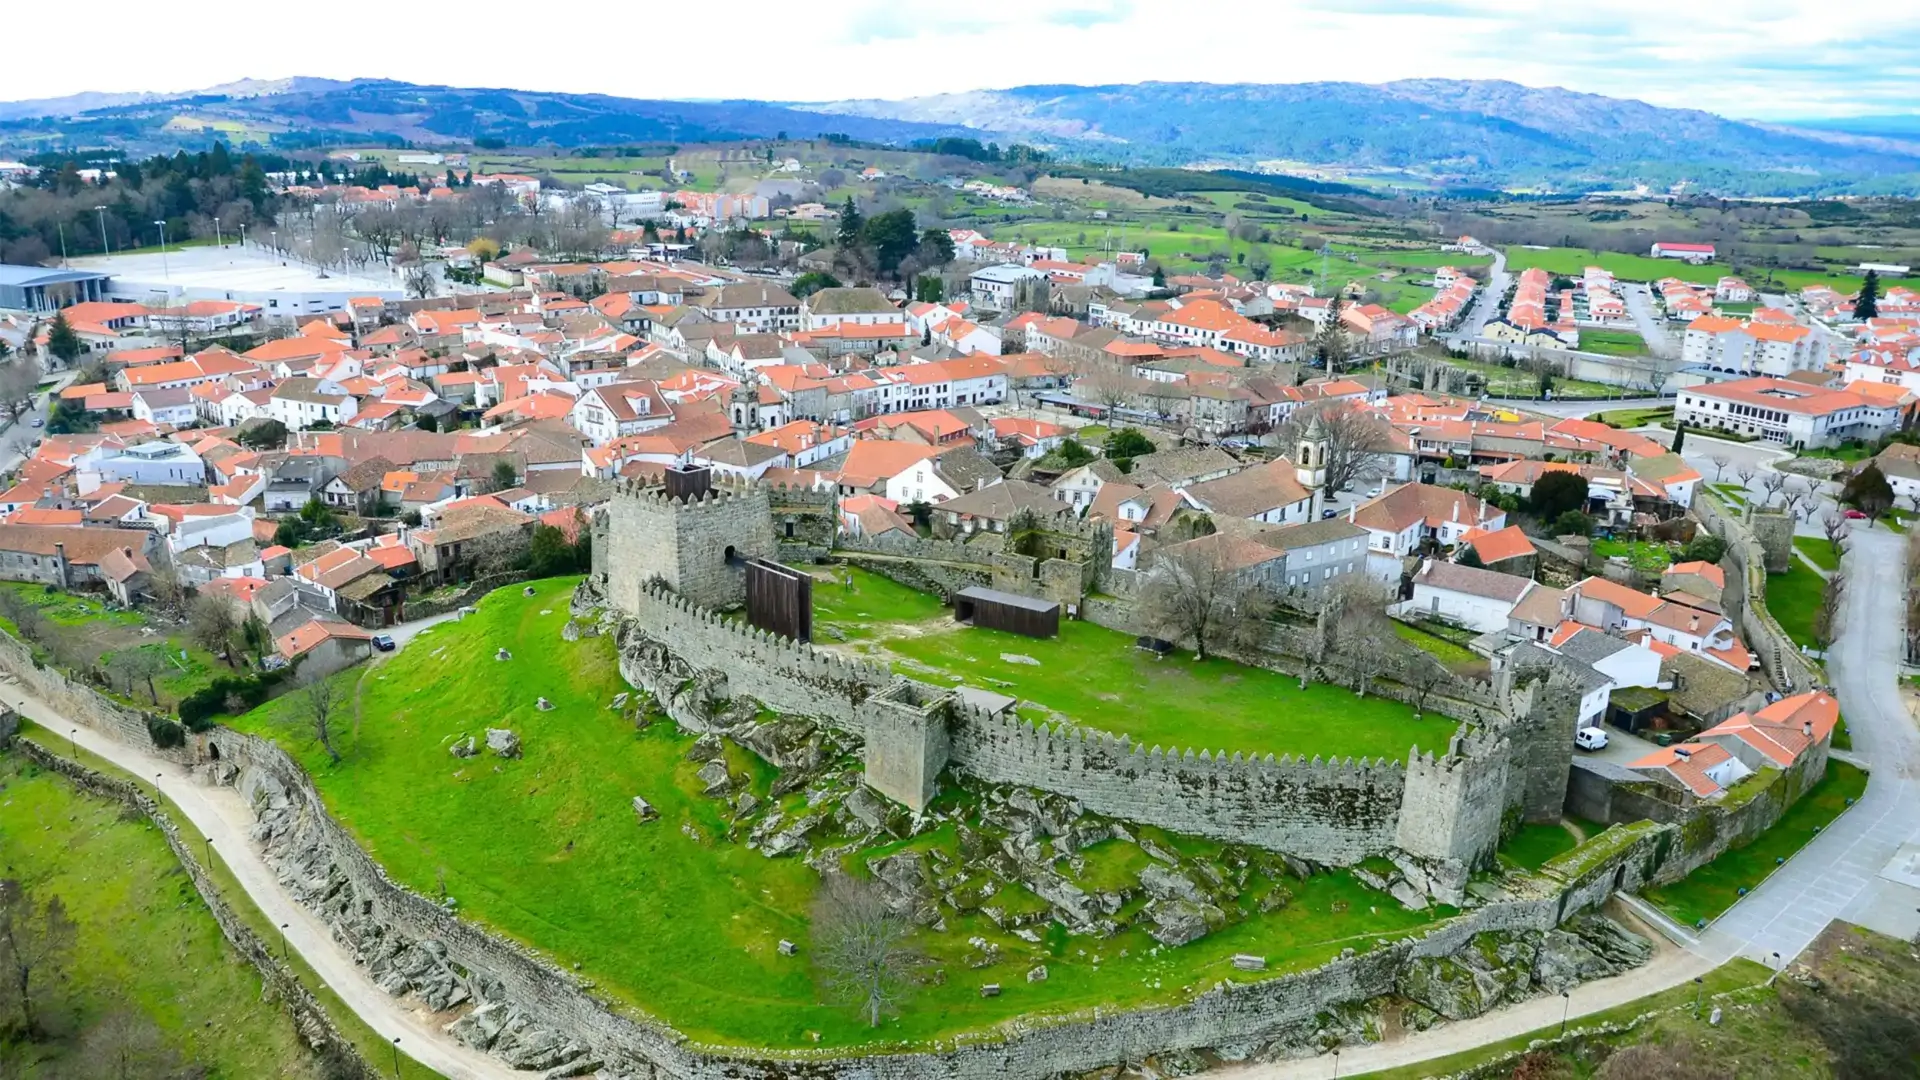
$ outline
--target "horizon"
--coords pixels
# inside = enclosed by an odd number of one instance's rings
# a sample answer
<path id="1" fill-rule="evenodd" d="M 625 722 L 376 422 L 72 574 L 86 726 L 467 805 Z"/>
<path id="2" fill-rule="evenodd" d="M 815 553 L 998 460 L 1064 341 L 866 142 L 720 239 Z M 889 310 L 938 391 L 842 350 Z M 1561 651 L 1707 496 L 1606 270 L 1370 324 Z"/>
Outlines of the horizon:
<path id="1" fill-rule="evenodd" d="M 178 95 L 247 79 L 387 79 L 422 84 L 689 101 L 747 100 L 807 105 L 852 99 L 889 101 L 1037 85 L 1131 85 L 1143 82 L 1287 85 L 1322 82 L 1385 83 L 1413 79 L 1501 81 L 1767 122 L 1913 115 L 1911 88 L 1920 57 L 1920 12 L 1807 11 L 1783 0 L 1741 0 L 1704 12 L 1643 0 L 1557 16 L 1549 28 L 1537 25 L 1537 8 L 1510 0 L 1357 0 L 1335 12 L 1298 0 L 1275 0 L 1251 12 L 1220 0 L 1041 0 L 1008 15 L 957 14 L 928 0 L 832 0 L 800 23 L 769 0 L 739 0 L 747 23 L 759 16 L 781 34 L 729 44 L 724 67 L 700 50 L 650 57 L 647 71 L 599 70 L 581 56 L 576 22 L 552 21 L 512 27 L 513 49 L 502 51 L 495 23 L 482 17 L 450 26 L 437 13 L 404 7 L 388 12 L 379 30 L 391 40 L 432 39 L 436 49 L 370 64 L 352 48 L 302 51 L 299 69 L 274 72 L 257 49 L 203 52 L 204 34 L 164 11 L 115 3 L 116 34 L 88 44 L 82 65 L 48 49 L 19 58 L 0 74 L 0 102 L 39 100 L 86 93 Z M 202 7 L 242 15 L 270 41 L 312 34 L 295 14 L 222 2 Z M 65 14 L 34 7 L 7 17 L 21 40 L 56 40 L 70 29 Z M 155 77 L 155 54 L 192 56 L 193 79 Z M 512 80 L 473 76 L 475 55 L 492 56 Z M 913 62 L 928 50 L 966 50 L 968 63 Z"/>

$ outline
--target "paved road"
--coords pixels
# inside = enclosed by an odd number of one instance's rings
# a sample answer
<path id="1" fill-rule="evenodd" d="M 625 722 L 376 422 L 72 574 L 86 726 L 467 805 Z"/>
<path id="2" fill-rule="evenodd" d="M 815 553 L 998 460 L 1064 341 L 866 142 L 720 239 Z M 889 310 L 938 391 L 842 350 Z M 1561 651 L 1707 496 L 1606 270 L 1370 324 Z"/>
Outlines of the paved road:
<path id="1" fill-rule="evenodd" d="M 0 682 L 0 698 L 52 731 L 69 733 L 80 746 L 146 782 L 157 776 L 161 792 L 176 805 L 187 820 L 182 826 L 199 831 L 236 877 L 253 902 L 273 924 L 284 925 L 287 943 L 368 1026 L 386 1040 L 399 1039 L 399 1047 L 407 1057 L 451 1080 L 525 1080 L 537 1074 L 518 1071 L 445 1035 L 440 1029 L 445 1020 L 379 989 L 335 940 L 325 923 L 286 894 L 250 838 L 255 815 L 242 797 L 231 787 L 208 787 L 195 782 L 184 768 L 123 744 L 84 726 L 75 728 L 48 705 L 27 695 L 24 687 L 9 679 Z M 386 1068 L 387 1062 L 373 1061 L 375 1068 Z"/>
<path id="2" fill-rule="evenodd" d="M 36 393 L 34 409 L 0 433 L 0 473 L 9 473 L 19 468 L 29 454 L 33 443 L 45 434 L 44 427 L 34 427 L 30 421 L 37 418 L 44 424 L 48 414 L 52 397 L 71 382 L 77 373 L 67 372 L 44 393 Z"/>
<path id="3" fill-rule="evenodd" d="M 1903 537 L 1883 530 L 1856 530 L 1844 561 L 1850 580 L 1842 627 L 1827 664 L 1857 753 L 1873 764 L 1868 789 L 1859 803 L 1711 927 L 1702 945 L 1710 950 L 1731 948 L 1754 959 L 1797 956 L 1832 918 L 1841 918 L 1902 938 L 1920 930 L 1920 889 L 1879 876 L 1905 845 L 1920 844 L 1920 739 L 1896 683 L 1902 661 L 1905 600 Z"/>
<path id="4" fill-rule="evenodd" d="M 1679 351 L 1659 314 L 1655 309 L 1649 286 L 1642 284 L 1624 283 L 1620 286 L 1623 299 L 1650 353 L 1657 357 L 1671 359 L 1679 356 Z"/>
<path id="5" fill-rule="evenodd" d="M 1511 279 L 1506 270 L 1506 258 L 1502 250 L 1494 249 L 1489 270 L 1489 283 L 1479 290 L 1464 321 L 1448 338 L 1448 344 L 1457 347 L 1465 347 L 1468 342 L 1478 339 L 1487 322 L 1498 314 L 1498 306 L 1511 284 Z"/>

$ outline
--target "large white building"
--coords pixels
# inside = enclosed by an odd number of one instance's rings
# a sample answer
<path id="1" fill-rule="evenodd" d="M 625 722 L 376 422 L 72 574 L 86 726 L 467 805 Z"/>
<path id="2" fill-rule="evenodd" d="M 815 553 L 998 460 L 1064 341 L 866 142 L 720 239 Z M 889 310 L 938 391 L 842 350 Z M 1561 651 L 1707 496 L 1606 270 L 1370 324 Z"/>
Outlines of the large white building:
<path id="1" fill-rule="evenodd" d="M 1796 371 L 1817 370 L 1825 365 L 1827 350 L 1821 335 L 1804 325 L 1754 322 L 1750 323 L 1718 316 L 1704 316 L 1691 322 L 1684 331 L 1682 343 L 1682 365 L 1746 375 L 1763 375 L 1783 378 Z"/>
<path id="2" fill-rule="evenodd" d="M 1871 400 L 1849 390 L 1838 390 L 1774 378 L 1762 377 L 1684 388 L 1676 401 L 1676 423 L 1714 429 L 1791 446 L 1808 447 L 1833 446 L 1849 439 L 1874 440 L 1898 426 L 1899 406 Z"/>

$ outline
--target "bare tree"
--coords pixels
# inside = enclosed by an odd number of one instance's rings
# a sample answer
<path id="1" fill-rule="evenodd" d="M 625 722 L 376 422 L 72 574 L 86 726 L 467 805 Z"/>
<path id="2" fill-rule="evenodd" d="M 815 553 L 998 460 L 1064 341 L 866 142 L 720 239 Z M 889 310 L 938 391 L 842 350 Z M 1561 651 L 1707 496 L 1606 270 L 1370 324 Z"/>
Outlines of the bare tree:
<path id="1" fill-rule="evenodd" d="M 1763 507 L 1771 507 L 1774 500 L 1788 481 L 1788 475 L 1775 470 L 1770 470 L 1760 475 L 1760 486 L 1766 493 L 1766 497 Z"/>
<path id="2" fill-rule="evenodd" d="M 1153 559 L 1140 594 L 1140 614 L 1159 635 L 1176 642 L 1193 641 L 1196 659 L 1206 660 L 1210 646 L 1255 647 L 1265 638 L 1267 616 L 1272 612 L 1272 597 L 1252 579 L 1247 570 L 1235 565 L 1234 553 L 1244 545 L 1259 546 L 1255 540 L 1228 534 L 1216 534 L 1163 548 Z"/>
<path id="3" fill-rule="evenodd" d="M 1141 381 L 1118 363 L 1096 360 L 1080 365 L 1073 378 L 1072 387 L 1073 395 L 1083 401 L 1103 406 L 1110 416 L 1115 409 L 1133 406 L 1141 395 Z"/>
<path id="4" fill-rule="evenodd" d="M 1743 489 L 1749 489 L 1753 478 L 1759 473 L 1755 464 L 1743 462 L 1736 469 L 1736 474 L 1741 482 Z"/>
<path id="5" fill-rule="evenodd" d="M 232 605 L 223 598 L 209 594 L 196 597 L 189 609 L 189 630 L 195 643 L 224 658 L 231 668 L 235 666 L 233 642 L 238 630 L 238 622 Z"/>
<path id="6" fill-rule="evenodd" d="M 149 577 L 149 591 L 158 606 L 168 612 L 178 612 L 186 601 L 186 587 L 176 572 L 169 567 L 162 567 L 154 570 Z"/>
<path id="7" fill-rule="evenodd" d="M 1823 587 L 1819 604 L 1815 611 L 1811 631 L 1816 646 L 1822 650 L 1827 649 L 1832 643 L 1839 629 L 1839 615 L 1844 602 L 1847 584 L 1844 567 L 1830 574 Z"/>
<path id="8" fill-rule="evenodd" d="M 1343 400 L 1295 409 L 1275 432 L 1275 443 L 1290 457 L 1302 457 L 1302 444 L 1313 446 L 1321 461 L 1314 464 L 1297 460 L 1295 464 L 1323 471 L 1322 489 L 1328 497 L 1359 482 L 1382 477 L 1393 445 L 1392 429 L 1378 416 Z"/>
<path id="9" fill-rule="evenodd" d="M 883 1015 L 897 1010 L 914 983 L 916 971 L 924 964 L 924 957 L 911 943 L 912 924 L 907 918 L 891 909 L 877 886 L 842 874 L 826 876 L 812 908 L 812 934 L 815 966 L 828 995 L 859 1007 L 871 1026 L 877 1027 Z"/>
<path id="10" fill-rule="evenodd" d="M 1412 692 L 1415 720 L 1422 719 L 1425 708 L 1432 695 L 1454 680 L 1453 673 L 1435 657 L 1421 649 L 1414 647 L 1405 650 L 1396 660 L 1392 676 Z"/>
<path id="11" fill-rule="evenodd" d="M 1790 517 L 1801 518 L 1802 504 L 1814 498 L 1808 482 L 1795 476 L 1784 488 L 1783 508 Z"/>
<path id="12" fill-rule="evenodd" d="M 334 744 L 331 722 L 339 702 L 333 684 L 323 675 L 309 673 L 302 678 L 300 689 L 302 707 L 316 739 L 327 753 L 332 763 L 339 764 L 341 757 Z"/>
<path id="13" fill-rule="evenodd" d="M 1833 551 L 1838 554 L 1842 549 L 1841 544 L 1850 531 L 1850 525 L 1843 512 L 1837 507 L 1832 507 L 1822 517 L 1821 523 L 1823 531 Z"/>
<path id="14" fill-rule="evenodd" d="M 1730 1080 L 1735 1074 L 1734 1068 L 1727 1062 L 1698 1048 L 1692 1040 L 1683 1036 L 1662 1042 L 1645 1042 L 1623 1047 L 1609 1057 L 1595 1075 L 1601 1080 L 1645 1080 L 1652 1077 L 1661 1080 Z"/>
<path id="15" fill-rule="evenodd" d="M 1392 598 L 1378 583 L 1358 573 L 1337 578 L 1322 594 L 1319 627 L 1320 664 L 1342 674 L 1358 696 L 1364 696 L 1374 678 L 1393 669 L 1398 648 L 1405 647 L 1394 632 L 1385 611 Z"/>
<path id="16" fill-rule="evenodd" d="M 86 1030 L 77 1049 L 75 1075 L 102 1080 L 139 1080 L 178 1075 L 180 1059 L 167 1044 L 151 1018 L 135 1010 L 124 1008 L 110 1012 Z"/>
<path id="17" fill-rule="evenodd" d="M 76 931 L 61 898 L 56 895 L 38 903 L 27 886 L 17 879 L 0 880 L 0 1007 L 18 1016 L 20 1027 L 30 1039 L 42 1033 L 40 1002 L 60 980 L 75 941 Z"/>
<path id="18" fill-rule="evenodd" d="M 124 692 L 131 696 L 136 684 L 144 682 L 148 691 L 151 702 L 158 705 L 158 698 L 155 677 L 166 670 L 167 664 L 165 657 L 155 650 L 147 648 L 130 648 L 113 653 L 105 665 L 110 677 L 119 679 L 124 687 Z"/>
<path id="19" fill-rule="evenodd" d="M 405 279 L 406 288 L 409 295 L 418 299 L 432 298 L 438 291 L 438 282 L 431 268 L 423 263 L 412 267 L 407 271 Z"/>
<path id="20" fill-rule="evenodd" d="M 1717 452 L 1707 456 L 1706 460 L 1712 466 L 1714 473 L 1714 483 L 1720 483 L 1725 471 L 1731 464 L 1731 458 L 1725 452 Z"/>

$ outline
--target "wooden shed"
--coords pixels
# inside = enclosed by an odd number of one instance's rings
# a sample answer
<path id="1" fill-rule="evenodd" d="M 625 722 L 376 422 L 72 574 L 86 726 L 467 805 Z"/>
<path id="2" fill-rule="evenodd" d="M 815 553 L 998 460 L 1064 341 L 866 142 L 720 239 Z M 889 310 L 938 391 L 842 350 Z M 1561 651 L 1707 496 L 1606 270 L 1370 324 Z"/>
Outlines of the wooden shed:
<path id="1" fill-rule="evenodd" d="M 954 614 L 957 622 L 978 627 L 1000 630 L 1036 638 L 1049 638 L 1059 635 L 1060 604 L 983 587 L 969 587 L 953 595 Z"/>

